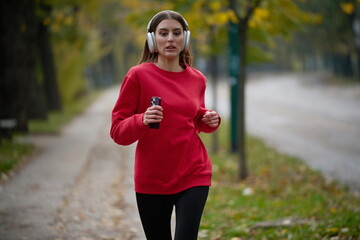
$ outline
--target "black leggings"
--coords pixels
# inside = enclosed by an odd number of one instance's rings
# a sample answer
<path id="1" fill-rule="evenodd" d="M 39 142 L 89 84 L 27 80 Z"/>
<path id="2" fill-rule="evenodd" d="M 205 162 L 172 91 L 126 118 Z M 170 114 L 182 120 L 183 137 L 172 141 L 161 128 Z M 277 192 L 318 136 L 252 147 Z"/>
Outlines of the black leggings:
<path id="1" fill-rule="evenodd" d="M 136 193 L 137 203 L 140 216 L 147 240 L 172 240 L 171 231 L 171 217 L 174 205 L 175 207 L 176 219 L 175 236 L 175 240 L 196 240 L 197 238 L 201 218 L 209 190 L 208 186 L 192 187 L 177 194 L 166 195 L 146 194 Z"/>

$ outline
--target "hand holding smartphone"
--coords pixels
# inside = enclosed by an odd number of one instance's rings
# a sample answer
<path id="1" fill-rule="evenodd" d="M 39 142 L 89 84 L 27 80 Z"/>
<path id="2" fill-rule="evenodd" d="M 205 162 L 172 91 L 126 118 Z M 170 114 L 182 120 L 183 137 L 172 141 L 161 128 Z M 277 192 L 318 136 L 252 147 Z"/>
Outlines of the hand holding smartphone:
<path id="1" fill-rule="evenodd" d="M 151 96 L 150 102 L 150 106 L 158 105 L 161 106 L 161 97 L 153 96 L 152 98 Z M 154 129 L 159 129 L 160 127 L 160 123 L 149 123 L 149 128 Z"/>

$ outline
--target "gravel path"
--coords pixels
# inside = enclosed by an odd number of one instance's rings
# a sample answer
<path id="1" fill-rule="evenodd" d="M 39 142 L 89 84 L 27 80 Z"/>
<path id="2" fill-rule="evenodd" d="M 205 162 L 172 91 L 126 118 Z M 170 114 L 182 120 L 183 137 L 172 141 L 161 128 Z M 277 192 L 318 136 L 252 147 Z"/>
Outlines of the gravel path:
<path id="1" fill-rule="evenodd" d="M 118 88 L 113 88 L 108 90 L 83 114 L 75 119 L 57 136 L 31 136 L 28 140 L 34 143 L 39 149 L 31 161 L 14 177 L 9 181 L 1 186 L 0 195 L 0 239 L 10 240 L 33 239 L 31 240 L 72 239 L 140 240 L 144 239 L 137 211 L 133 187 L 133 158 L 134 146 L 124 147 L 118 146 L 109 138 L 110 114 L 118 93 Z"/>

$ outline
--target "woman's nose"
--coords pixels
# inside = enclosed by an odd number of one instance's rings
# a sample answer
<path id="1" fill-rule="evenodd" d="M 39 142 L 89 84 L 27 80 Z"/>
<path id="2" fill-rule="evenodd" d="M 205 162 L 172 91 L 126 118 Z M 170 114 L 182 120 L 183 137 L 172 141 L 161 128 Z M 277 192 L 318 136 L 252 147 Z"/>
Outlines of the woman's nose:
<path id="1" fill-rule="evenodd" d="M 174 41 L 174 37 L 172 33 L 171 32 L 168 36 L 168 41 L 173 42 Z"/>

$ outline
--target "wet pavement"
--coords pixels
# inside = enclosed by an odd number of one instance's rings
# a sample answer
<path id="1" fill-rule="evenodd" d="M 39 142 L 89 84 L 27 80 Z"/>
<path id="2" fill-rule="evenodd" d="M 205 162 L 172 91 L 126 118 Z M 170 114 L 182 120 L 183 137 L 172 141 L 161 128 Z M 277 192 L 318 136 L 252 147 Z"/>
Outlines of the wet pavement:
<path id="1" fill-rule="evenodd" d="M 118 93 L 118 87 L 107 91 L 83 114 L 75 119 L 57 136 L 31 136 L 28 140 L 32 142 L 37 146 L 38 150 L 33 158 L 18 174 L 5 184 L 1 185 L 0 196 L 0 240 L 19 240 L 23 239 L 40 240 L 80 239 L 135 240 L 144 239 L 136 207 L 135 197 L 133 189 L 133 160 L 134 146 L 122 147 L 115 144 L 109 137 L 110 114 Z"/>

